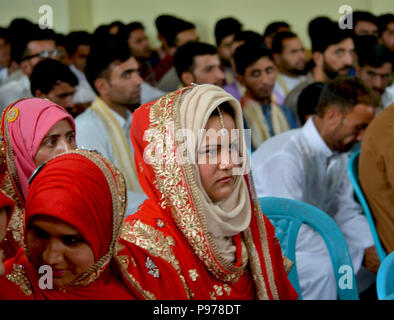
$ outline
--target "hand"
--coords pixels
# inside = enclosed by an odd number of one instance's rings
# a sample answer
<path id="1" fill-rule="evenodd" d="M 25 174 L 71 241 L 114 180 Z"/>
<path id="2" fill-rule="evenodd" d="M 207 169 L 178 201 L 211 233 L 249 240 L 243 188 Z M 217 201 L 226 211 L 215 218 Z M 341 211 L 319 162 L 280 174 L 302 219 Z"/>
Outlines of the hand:
<path id="1" fill-rule="evenodd" d="M 367 269 L 372 272 L 377 273 L 378 270 L 380 265 L 380 260 L 377 253 L 375 246 L 373 246 L 366 249 L 365 248 L 364 257 L 364 264 Z"/>

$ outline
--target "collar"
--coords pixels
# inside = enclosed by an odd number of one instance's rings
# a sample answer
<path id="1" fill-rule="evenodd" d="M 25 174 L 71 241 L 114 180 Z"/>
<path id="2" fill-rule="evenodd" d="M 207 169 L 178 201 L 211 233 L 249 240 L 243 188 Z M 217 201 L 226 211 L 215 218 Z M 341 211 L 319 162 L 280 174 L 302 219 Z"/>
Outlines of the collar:
<path id="1" fill-rule="evenodd" d="M 337 152 L 333 152 L 327 145 L 320 135 L 313 121 L 314 116 L 309 118 L 305 124 L 302 129 L 302 131 L 309 145 L 313 147 L 313 151 L 314 149 L 318 154 L 322 155 L 327 159 L 337 155 Z"/>

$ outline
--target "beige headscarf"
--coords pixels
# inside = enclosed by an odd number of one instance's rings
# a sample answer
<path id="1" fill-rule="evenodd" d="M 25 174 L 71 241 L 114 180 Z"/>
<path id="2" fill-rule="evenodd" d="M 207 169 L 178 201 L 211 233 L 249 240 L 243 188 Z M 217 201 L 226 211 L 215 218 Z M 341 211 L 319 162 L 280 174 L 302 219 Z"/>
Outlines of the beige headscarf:
<path id="1" fill-rule="evenodd" d="M 205 210 L 205 222 L 208 230 L 214 240 L 216 246 L 219 250 L 218 254 L 224 258 L 227 262 L 234 262 L 235 258 L 235 247 L 232 240 L 233 236 L 247 229 L 250 223 L 251 217 L 251 208 L 248 190 L 245 180 L 240 176 L 235 180 L 234 192 L 227 198 L 217 203 L 213 202 L 205 191 L 202 185 L 197 164 L 192 164 L 196 183 L 200 192 L 200 200 Z M 201 143 L 198 139 L 200 130 L 204 129 L 211 114 L 214 110 L 224 102 L 228 102 L 233 108 L 235 115 L 235 121 L 236 127 L 239 131 L 240 157 L 245 160 L 242 163 L 242 169 L 246 170 L 248 163 L 246 146 L 243 133 L 243 124 L 242 111 L 238 101 L 229 94 L 219 87 L 212 85 L 199 85 L 184 94 L 179 110 L 180 125 L 182 129 L 190 129 L 194 134 L 194 141 L 190 141 L 195 149 L 194 155 L 196 155 Z M 196 159 L 190 159 L 192 163 L 197 163 Z"/>

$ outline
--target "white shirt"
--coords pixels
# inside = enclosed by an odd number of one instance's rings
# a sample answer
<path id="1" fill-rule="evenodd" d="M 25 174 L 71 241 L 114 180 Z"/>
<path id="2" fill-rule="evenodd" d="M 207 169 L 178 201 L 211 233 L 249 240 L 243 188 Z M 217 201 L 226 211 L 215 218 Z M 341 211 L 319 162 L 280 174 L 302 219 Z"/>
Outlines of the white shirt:
<path id="1" fill-rule="evenodd" d="M 86 149 L 93 149 L 98 151 L 105 157 L 111 161 L 114 165 L 118 167 L 118 165 L 113 155 L 111 142 L 105 124 L 101 119 L 97 113 L 90 108 L 89 108 L 75 118 L 76 131 L 76 140 L 78 147 Z M 127 116 L 124 118 L 111 109 L 112 114 L 118 122 L 126 136 L 130 148 L 133 154 L 134 153 L 130 137 L 130 127 L 132 119 L 132 114 L 128 109 L 126 112 Z M 147 198 L 145 194 L 128 190 L 127 192 L 128 200 L 128 204 L 126 216 L 132 213 L 135 213 L 139 205 Z"/>
<path id="2" fill-rule="evenodd" d="M 78 80 L 78 89 L 74 95 L 73 100 L 74 103 L 82 103 L 91 102 L 95 99 L 96 95 L 96 94 L 92 88 L 87 80 L 86 76 L 83 72 L 76 68 L 74 64 L 71 64 L 69 67 L 72 72 L 74 73 Z"/>
<path id="3" fill-rule="evenodd" d="M 385 108 L 394 103 L 394 84 L 393 84 L 390 86 L 386 87 L 386 88 L 381 98 L 383 107 Z"/>
<path id="4" fill-rule="evenodd" d="M 33 96 L 30 90 L 30 81 L 28 77 L 24 75 L 17 80 L 6 83 L 0 87 L 0 111 L 2 111 L 10 104 L 22 98 L 29 98 Z"/>
<path id="5" fill-rule="evenodd" d="M 354 199 L 353 188 L 347 174 L 348 153 L 335 153 L 329 148 L 321 137 L 311 117 L 302 128 L 294 129 L 268 139 L 253 153 L 251 163 L 254 180 L 258 197 L 264 197 L 268 196 L 289 198 L 299 200 L 316 206 L 331 216 L 342 231 L 347 242 L 352 260 L 355 273 L 359 272 L 364 255 L 364 249 L 375 245 L 366 219 L 359 204 Z M 312 245 L 317 234 L 307 227 L 302 225 L 297 240 L 296 251 L 311 252 L 318 254 L 316 246 Z M 309 265 L 313 263 L 313 254 L 310 258 Z M 322 295 L 311 297 L 319 299 Z M 297 271 L 299 266 L 297 261 Z"/>
<path id="6" fill-rule="evenodd" d="M 305 76 L 301 76 L 291 77 L 285 74 L 278 72 L 277 78 L 274 85 L 273 92 L 277 98 L 280 105 L 282 105 L 288 93 L 299 84 L 307 78 Z M 287 88 L 284 88 L 279 80 L 277 79 L 281 78 L 285 84 Z"/>

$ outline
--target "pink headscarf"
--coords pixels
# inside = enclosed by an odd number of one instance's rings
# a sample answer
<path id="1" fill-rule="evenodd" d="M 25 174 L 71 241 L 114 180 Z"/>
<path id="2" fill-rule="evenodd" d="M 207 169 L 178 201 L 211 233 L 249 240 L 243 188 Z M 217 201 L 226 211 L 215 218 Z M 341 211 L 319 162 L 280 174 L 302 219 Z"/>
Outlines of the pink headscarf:
<path id="1" fill-rule="evenodd" d="M 5 111 L 4 115 L 8 124 L 8 130 L 13 149 L 16 167 L 24 198 L 26 199 L 28 187 L 28 180 L 37 167 L 34 161 L 34 158 L 43 139 L 46 135 L 57 122 L 64 119 L 68 119 L 75 132 L 75 125 L 74 120 L 70 114 L 63 108 L 48 100 L 36 98 L 30 98 L 21 100 L 14 104 L 9 106 Z M 14 109 L 10 114 L 9 112 L 13 107 Z"/>

